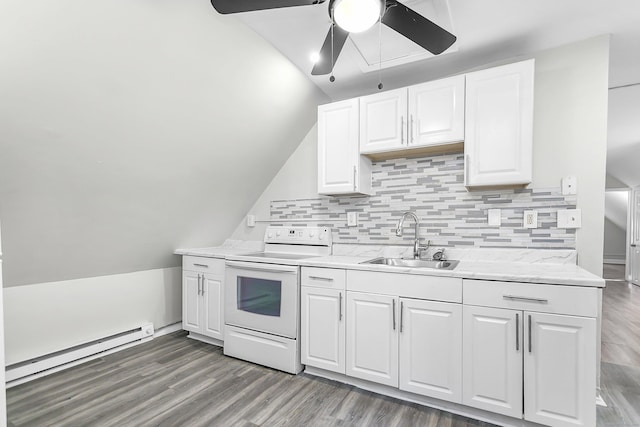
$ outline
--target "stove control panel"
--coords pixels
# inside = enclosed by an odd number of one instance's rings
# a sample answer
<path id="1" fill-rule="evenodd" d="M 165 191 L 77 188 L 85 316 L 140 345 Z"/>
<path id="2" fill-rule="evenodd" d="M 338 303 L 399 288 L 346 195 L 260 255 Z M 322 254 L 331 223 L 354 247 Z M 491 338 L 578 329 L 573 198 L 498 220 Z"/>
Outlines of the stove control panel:
<path id="1" fill-rule="evenodd" d="M 265 243 L 279 243 L 288 244 L 311 245 L 319 245 L 326 246 L 331 245 L 332 241 L 331 229 L 327 227 L 285 227 L 271 226 L 266 229 L 264 240 Z"/>

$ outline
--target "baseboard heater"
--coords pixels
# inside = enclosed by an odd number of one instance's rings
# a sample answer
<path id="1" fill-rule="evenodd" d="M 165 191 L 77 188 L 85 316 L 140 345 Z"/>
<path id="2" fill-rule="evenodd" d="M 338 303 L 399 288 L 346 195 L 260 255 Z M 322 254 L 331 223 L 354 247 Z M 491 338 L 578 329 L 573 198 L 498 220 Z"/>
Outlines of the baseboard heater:
<path id="1" fill-rule="evenodd" d="M 103 356 L 153 339 L 154 333 L 154 324 L 148 323 L 134 329 L 125 331 L 40 357 L 15 364 L 6 367 L 6 387 L 9 388 L 68 368 Z"/>

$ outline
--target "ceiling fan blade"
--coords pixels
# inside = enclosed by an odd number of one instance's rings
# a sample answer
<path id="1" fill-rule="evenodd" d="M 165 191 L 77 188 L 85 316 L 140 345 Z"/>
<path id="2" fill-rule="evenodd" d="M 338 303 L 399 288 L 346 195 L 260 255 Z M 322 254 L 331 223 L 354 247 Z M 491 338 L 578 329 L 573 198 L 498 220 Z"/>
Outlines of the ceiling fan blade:
<path id="1" fill-rule="evenodd" d="M 278 8 L 311 5 L 323 3 L 326 0 L 211 0 L 211 3 L 215 10 L 221 14 L 228 14 Z"/>
<path id="2" fill-rule="evenodd" d="M 386 10 L 382 18 L 383 23 L 435 55 L 442 53 L 452 45 L 456 40 L 456 36 L 409 8 L 395 0 L 386 0 Z"/>
<path id="3" fill-rule="evenodd" d="M 331 28 L 329 31 L 322 46 L 320 53 L 319 52 L 320 60 L 315 65 L 311 73 L 313 75 L 323 75 L 331 73 L 339 55 L 348 37 L 349 33 L 333 23 L 333 62 L 331 58 L 332 56 L 331 39 L 332 41 Z"/>

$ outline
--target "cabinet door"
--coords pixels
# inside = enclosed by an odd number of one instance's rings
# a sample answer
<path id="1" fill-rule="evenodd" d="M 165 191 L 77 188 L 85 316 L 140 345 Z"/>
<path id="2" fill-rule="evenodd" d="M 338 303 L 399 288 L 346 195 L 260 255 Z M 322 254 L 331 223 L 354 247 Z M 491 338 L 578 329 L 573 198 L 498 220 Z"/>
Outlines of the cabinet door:
<path id="1" fill-rule="evenodd" d="M 533 92 L 534 78 L 534 60 L 522 62 L 466 74 L 465 144 L 465 185 L 470 186 L 505 185 L 529 184 L 532 180 Z"/>
<path id="2" fill-rule="evenodd" d="M 525 312 L 527 325 L 525 329 L 524 380 L 525 419 L 546 425 L 561 426 L 594 426 L 596 422 L 596 319 L 590 318 Z"/>
<path id="3" fill-rule="evenodd" d="M 522 312 L 518 311 L 465 305 L 463 311 L 463 404 L 518 418 L 522 417 L 522 371 L 523 331 Z"/>
<path id="4" fill-rule="evenodd" d="M 301 328 L 301 360 L 303 364 L 345 374 L 345 346 L 344 291 L 323 288 L 307 287 L 302 287 Z"/>
<path id="5" fill-rule="evenodd" d="M 356 191 L 356 180 L 358 176 L 359 142 L 358 133 L 359 129 L 358 98 L 320 106 L 318 108 L 318 194 L 329 194 L 352 193 Z"/>
<path id="6" fill-rule="evenodd" d="M 462 401 L 462 305 L 456 304 L 400 298 L 400 308 L 399 387 L 403 390 L 458 403 Z"/>
<path id="7" fill-rule="evenodd" d="M 398 386 L 398 349 L 397 318 L 396 314 L 398 299 L 390 296 L 352 292 L 347 292 L 347 360 L 346 375 L 396 387 Z"/>
<path id="8" fill-rule="evenodd" d="M 421 147 L 463 141 L 464 137 L 465 78 L 463 75 L 453 77 L 409 87 L 408 92 L 409 130 L 409 147 Z"/>
<path id="9" fill-rule="evenodd" d="M 407 88 L 379 93 L 360 98 L 360 154 L 399 150 L 407 147 L 408 136 L 406 131 L 407 125 Z"/>
<path id="10" fill-rule="evenodd" d="M 190 271 L 183 271 L 183 311 L 182 315 L 183 319 L 183 329 L 194 332 L 201 332 L 202 318 L 202 301 L 200 297 L 201 283 L 201 278 L 202 274 Z"/>
<path id="11" fill-rule="evenodd" d="M 224 317 L 223 316 L 223 277 L 204 273 L 202 281 L 203 317 L 204 315 L 203 329 L 202 333 L 207 336 L 223 340 Z"/>

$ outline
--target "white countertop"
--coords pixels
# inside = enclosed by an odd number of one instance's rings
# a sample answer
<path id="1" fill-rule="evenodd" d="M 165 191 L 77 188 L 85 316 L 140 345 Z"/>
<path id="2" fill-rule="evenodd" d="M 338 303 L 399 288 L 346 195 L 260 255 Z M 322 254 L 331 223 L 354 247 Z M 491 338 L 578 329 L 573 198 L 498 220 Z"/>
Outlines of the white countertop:
<path id="1" fill-rule="evenodd" d="M 423 268 L 413 268 L 359 263 L 372 259 L 372 257 L 334 255 L 307 259 L 300 262 L 302 266 L 337 268 L 410 274 L 446 277 L 503 281 L 515 281 L 519 282 L 597 287 L 605 287 L 605 281 L 599 277 L 574 264 L 548 263 L 473 261 L 461 260 L 454 270 L 443 270 Z"/>
<path id="2" fill-rule="evenodd" d="M 260 241 L 252 241 L 232 240 L 228 239 L 221 246 L 201 248 L 182 248 L 174 250 L 174 254 L 181 255 L 198 256 L 210 258 L 221 258 L 223 259 L 228 256 L 262 251 L 264 247 L 264 243 Z"/>
<path id="3" fill-rule="evenodd" d="M 354 245 L 334 245 L 334 255 L 329 256 L 315 257 L 300 261 L 300 265 L 304 266 L 372 271 L 459 278 L 503 281 L 596 287 L 605 287 L 605 280 L 575 265 L 575 251 L 567 250 L 531 250 L 505 249 L 447 250 L 448 258 L 461 260 L 454 270 L 443 270 L 423 268 L 415 268 L 368 264 L 360 263 L 380 256 L 395 257 L 408 257 L 407 247 L 378 247 Z M 226 240 L 223 245 L 216 247 L 181 249 L 175 250 L 174 254 L 219 258 L 263 250 L 263 241 L 250 241 Z"/>

